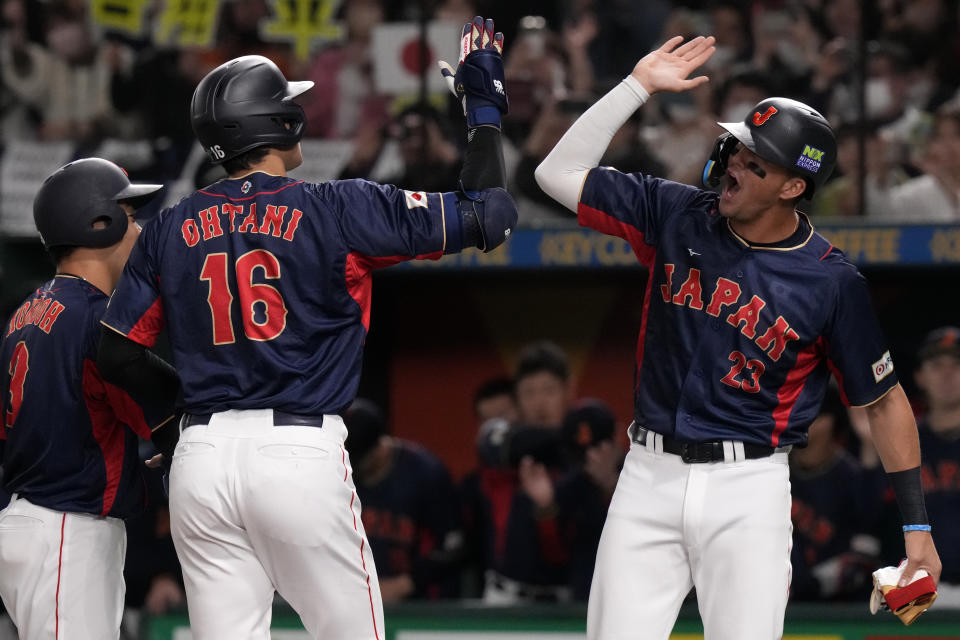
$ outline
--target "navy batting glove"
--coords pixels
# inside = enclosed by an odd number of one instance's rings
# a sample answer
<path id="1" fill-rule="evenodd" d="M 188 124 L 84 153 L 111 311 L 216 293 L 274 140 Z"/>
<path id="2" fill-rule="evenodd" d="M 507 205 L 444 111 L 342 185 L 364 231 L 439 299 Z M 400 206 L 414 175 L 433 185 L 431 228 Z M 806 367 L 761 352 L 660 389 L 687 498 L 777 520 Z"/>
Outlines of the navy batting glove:
<path id="1" fill-rule="evenodd" d="M 470 128 L 485 125 L 500 128 L 502 115 L 508 113 L 508 102 L 505 85 L 502 55 L 503 47 L 503 33 L 494 33 L 494 21 L 477 16 L 472 22 L 465 25 L 462 33 L 458 68 L 454 71 L 444 60 L 438 62 L 442 73 L 452 93 L 460 99 Z"/>

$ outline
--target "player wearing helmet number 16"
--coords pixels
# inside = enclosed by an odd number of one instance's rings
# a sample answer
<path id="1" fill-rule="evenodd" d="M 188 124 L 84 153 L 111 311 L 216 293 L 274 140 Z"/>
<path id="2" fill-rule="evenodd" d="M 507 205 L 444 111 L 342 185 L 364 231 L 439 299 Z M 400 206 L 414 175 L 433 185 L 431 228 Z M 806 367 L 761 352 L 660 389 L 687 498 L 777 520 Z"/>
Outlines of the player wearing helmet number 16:
<path id="1" fill-rule="evenodd" d="M 99 358 L 105 375 L 122 387 L 137 369 L 150 366 L 143 358 L 166 323 L 179 379 L 184 415 L 170 473 L 171 532 L 183 570 L 192 634 L 198 640 L 268 639 L 274 591 L 291 603 L 312 638 L 382 640 L 385 636 L 381 595 L 355 492 L 342 412 L 355 398 L 370 315 L 372 271 L 403 261 L 438 258 L 473 246 L 489 252 L 504 242 L 517 220 L 516 206 L 506 192 L 499 124 L 506 102 L 500 51 L 484 50 L 465 55 L 463 93 L 468 118 L 468 145 L 459 183 L 442 193 L 425 193 L 355 179 L 312 184 L 286 175 L 300 165 L 305 115 L 295 99 L 313 86 L 308 82 L 288 82 L 272 60 L 259 56 L 238 57 L 213 70 L 196 86 L 190 117 L 200 143 L 214 162 L 222 163 L 229 177 L 187 196 L 144 230 L 106 313 Z"/>
<path id="2" fill-rule="evenodd" d="M 901 579 L 908 581 L 919 568 L 938 580 L 941 564 L 930 536 L 919 478 L 920 455 L 916 425 L 879 326 L 865 281 L 843 253 L 818 234 L 797 207 L 825 182 L 836 161 L 836 141 L 827 120 L 805 104 L 783 98 L 768 98 L 749 112 L 743 122 L 727 123 L 704 168 L 705 185 L 722 188 L 719 193 L 597 165 L 612 137 L 635 110 L 657 91 L 685 91 L 708 81 L 706 77 L 688 77 L 714 54 L 713 38 L 698 37 L 685 43 L 677 36 L 639 61 L 632 73 L 577 120 L 535 172 L 542 189 L 577 214 L 580 224 L 626 240 L 649 272 L 637 354 L 632 443 L 610 506 L 600 544 L 588 607 L 588 639 L 668 638 L 683 599 L 694 586 L 707 637 L 717 640 L 766 640 L 781 637 L 790 579 L 791 520 L 787 454 L 793 445 L 803 446 L 832 371 L 847 404 L 865 406 L 875 442 L 902 510 L 908 565 Z"/>

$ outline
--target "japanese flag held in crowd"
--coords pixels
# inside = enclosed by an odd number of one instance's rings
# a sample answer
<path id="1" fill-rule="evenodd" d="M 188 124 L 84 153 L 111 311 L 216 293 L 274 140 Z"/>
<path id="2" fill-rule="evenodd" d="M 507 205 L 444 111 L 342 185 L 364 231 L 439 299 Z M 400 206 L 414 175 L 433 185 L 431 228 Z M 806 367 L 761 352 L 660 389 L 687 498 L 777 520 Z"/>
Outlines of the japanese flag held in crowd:
<path id="1" fill-rule="evenodd" d="M 377 92 L 395 94 L 414 93 L 420 90 L 421 70 L 425 70 L 429 93 L 447 92 L 446 85 L 437 67 L 437 60 L 445 60 L 456 68 L 459 54 L 458 47 L 462 26 L 454 22 L 433 22 L 428 25 L 425 55 L 420 55 L 420 25 L 412 22 L 383 24 L 374 28 L 372 38 L 375 88 Z"/>

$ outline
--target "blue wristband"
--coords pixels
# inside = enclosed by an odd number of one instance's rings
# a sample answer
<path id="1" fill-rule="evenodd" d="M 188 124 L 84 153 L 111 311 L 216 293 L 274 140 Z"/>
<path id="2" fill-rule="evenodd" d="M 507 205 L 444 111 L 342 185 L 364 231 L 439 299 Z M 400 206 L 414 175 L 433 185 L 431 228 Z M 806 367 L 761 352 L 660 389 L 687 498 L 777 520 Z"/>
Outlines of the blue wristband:
<path id="1" fill-rule="evenodd" d="M 920 531 L 931 532 L 931 526 L 927 524 L 913 524 L 911 525 L 904 525 L 902 528 L 903 532 L 916 531 Z"/>

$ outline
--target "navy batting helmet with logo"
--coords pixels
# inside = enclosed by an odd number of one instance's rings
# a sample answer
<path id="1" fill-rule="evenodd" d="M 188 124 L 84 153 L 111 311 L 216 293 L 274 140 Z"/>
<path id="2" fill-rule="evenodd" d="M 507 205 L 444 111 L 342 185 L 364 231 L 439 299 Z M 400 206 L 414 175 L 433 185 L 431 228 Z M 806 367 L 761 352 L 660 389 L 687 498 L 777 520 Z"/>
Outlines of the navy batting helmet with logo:
<path id="1" fill-rule="evenodd" d="M 789 170 L 803 177 L 808 185 L 802 197 L 809 199 L 831 174 L 835 166 L 837 157 L 837 144 L 833 131 L 826 119 L 817 111 L 803 103 L 788 98 L 775 97 L 760 101 L 748 114 L 743 122 L 717 123 L 729 132 L 719 136 L 703 173 L 703 183 L 709 187 L 715 187 L 723 176 L 730 153 L 738 141 L 765 160 Z"/>
<path id="2" fill-rule="evenodd" d="M 86 158 L 69 163 L 56 171 L 44 181 L 34 200 L 34 220 L 45 248 L 70 246 L 96 248 L 108 247 L 120 241 L 126 232 L 128 223 L 127 213 L 117 203 L 128 200 L 135 208 L 146 203 L 163 187 L 158 184 L 132 184 L 124 170 L 112 162 L 99 158 Z"/>
<path id="3" fill-rule="evenodd" d="M 311 88 L 314 83 L 310 81 L 288 82 L 276 64 L 264 56 L 250 55 L 233 59 L 214 69 L 201 80 L 194 92 L 191 105 L 191 122 L 195 133 L 211 161 L 218 164 L 261 146 L 285 146 L 294 144 L 301 139 L 305 125 L 305 116 L 302 108 L 292 100 Z"/>

